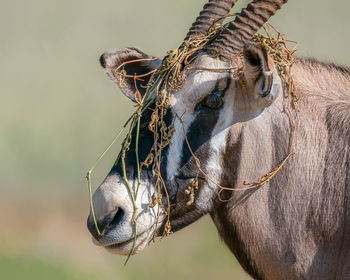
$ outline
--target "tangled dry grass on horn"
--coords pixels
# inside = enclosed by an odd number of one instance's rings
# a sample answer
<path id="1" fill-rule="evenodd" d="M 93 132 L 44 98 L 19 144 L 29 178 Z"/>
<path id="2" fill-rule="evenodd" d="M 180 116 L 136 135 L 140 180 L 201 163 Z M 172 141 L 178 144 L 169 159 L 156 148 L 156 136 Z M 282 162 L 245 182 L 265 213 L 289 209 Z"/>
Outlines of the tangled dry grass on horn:
<path id="1" fill-rule="evenodd" d="M 134 234 L 133 246 L 125 263 L 127 263 L 135 248 L 137 232 L 136 214 L 138 210 L 135 203 L 140 185 L 140 173 L 143 167 L 152 168 L 152 174 L 155 179 L 155 192 L 152 196 L 152 202 L 148 205 L 147 210 L 158 205 L 158 212 L 156 221 L 154 225 L 153 242 L 156 236 L 159 222 L 164 222 L 163 236 L 171 235 L 171 226 L 169 217 L 170 211 L 170 201 L 161 172 L 161 161 L 163 149 L 170 144 L 175 129 L 173 125 L 167 126 L 164 121 L 169 104 L 169 94 L 175 92 L 181 87 L 185 79 L 182 73 L 183 68 L 189 65 L 195 57 L 196 52 L 204 48 L 214 40 L 226 25 L 217 24 L 220 19 L 213 23 L 206 34 L 192 36 L 176 49 L 170 50 L 164 58 L 160 67 L 152 72 L 137 76 L 128 76 L 123 68 L 127 64 L 122 64 L 114 71 L 119 77 L 121 84 L 126 77 L 130 77 L 134 79 L 136 86 L 136 81 L 152 74 L 152 78 L 148 84 L 144 97 L 137 89 L 135 96 L 137 103 L 135 111 L 123 127 L 123 130 L 129 126 L 128 133 L 122 144 L 119 161 L 120 159 L 122 163 L 124 181 L 134 208 L 133 218 Z M 266 36 L 259 34 L 254 35 L 253 40 L 265 48 L 278 67 L 281 78 L 283 82 L 289 115 L 292 129 L 289 153 L 282 163 L 256 181 L 252 182 L 243 182 L 244 188 L 232 189 L 221 186 L 208 176 L 201 168 L 199 160 L 194 154 L 184 131 L 186 143 L 195 160 L 199 172 L 210 181 L 218 186 L 220 190 L 219 195 L 222 190 L 232 191 L 260 187 L 273 178 L 292 155 L 295 130 L 295 126 L 291 108 L 297 111 L 296 107 L 298 98 L 295 89 L 291 71 L 294 61 L 293 55 L 296 49 L 296 43 L 285 39 L 279 31 L 267 23 L 265 28 Z M 149 122 L 148 129 L 154 134 L 154 142 L 144 163 L 139 161 L 138 149 L 141 117 L 145 110 L 152 110 L 151 118 Z M 127 179 L 127 171 L 125 167 L 125 156 L 130 147 L 133 129 L 136 128 L 135 151 L 137 170 L 137 187 L 134 193 Z M 91 175 L 93 170 L 121 134 L 121 131 L 101 156 L 87 175 L 90 199 L 90 205 L 96 229 L 100 235 L 96 220 L 91 195 Z M 194 189 L 198 189 L 198 179 L 193 179 L 185 192 L 189 197 L 188 206 L 194 202 Z M 158 221 L 160 208 L 166 213 L 162 221 Z M 166 209 L 162 202 L 162 193 L 166 195 L 167 204 Z M 202 69 L 200 70 L 215 71 L 232 70 L 233 68 L 226 69 Z M 295 44 L 294 48 L 290 49 L 287 47 L 291 43 Z M 182 124 L 181 116 L 176 116 L 179 120 Z M 144 59 L 127 62 L 132 63 Z M 155 103 L 154 109 L 149 107 Z"/>

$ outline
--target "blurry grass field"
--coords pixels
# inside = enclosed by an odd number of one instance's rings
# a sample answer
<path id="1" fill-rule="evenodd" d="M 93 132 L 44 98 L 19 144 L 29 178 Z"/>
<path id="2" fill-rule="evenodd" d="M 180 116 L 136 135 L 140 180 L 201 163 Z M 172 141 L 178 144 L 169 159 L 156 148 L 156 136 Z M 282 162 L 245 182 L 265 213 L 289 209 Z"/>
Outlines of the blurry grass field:
<path id="1" fill-rule="evenodd" d="M 45 279 L 56 280 L 72 279 L 76 280 L 83 279 L 98 279 L 95 277 L 86 275 L 86 273 L 79 271 L 79 272 L 71 268 L 67 265 L 64 266 L 41 259 L 31 256 L 27 257 L 21 256 L 6 256 L 0 259 L 0 269 L 2 272 L 3 277 L 6 277 L 6 279 Z"/>
<path id="2" fill-rule="evenodd" d="M 0 0 L 0 156 L 0 263 L 1 279 L 136 279 L 141 277 L 145 279 L 212 279 L 222 277 L 249 279 L 220 240 L 209 218 L 205 218 L 188 228 L 152 245 L 139 255 L 135 256 L 126 268 L 122 266 L 124 258 L 112 255 L 92 245 L 85 224 L 89 206 L 85 178 L 85 173 L 104 149 L 111 141 L 132 110 L 132 106 L 103 72 L 98 63 L 98 56 L 105 51 L 126 46 L 134 46 L 155 56 L 163 55 L 167 50 L 178 46 L 206 0 L 159 0 L 137 1 L 43 0 L 21 1 Z M 350 40 L 347 31 L 350 22 L 348 15 L 350 4 L 347 0 L 330 1 L 322 0 L 292 0 L 271 20 L 288 38 L 299 42 L 298 56 L 313 56 L 322 60 L 350 65 L 350 58 L 348 54 Z M 111 167 L 119 149 L 118 143 L 98 168 L 93 184 L 97 186 Z M 243 0 L 238 8 L 249 3 Z"/>

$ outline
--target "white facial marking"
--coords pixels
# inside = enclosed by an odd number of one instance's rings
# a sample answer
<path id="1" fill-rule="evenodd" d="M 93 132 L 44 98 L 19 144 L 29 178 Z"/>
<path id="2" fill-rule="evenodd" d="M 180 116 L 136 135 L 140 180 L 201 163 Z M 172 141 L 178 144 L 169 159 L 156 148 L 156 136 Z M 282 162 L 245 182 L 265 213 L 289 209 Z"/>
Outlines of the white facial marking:
<path id="1" fill-rule="evenodd" d="M 214 183 L 221 184 L 221 178 L 223 171 L 223 157 L 227 143 L 227 136 L 232 125 L 239 123 L 246 122 L 247 120 L 254 119 L 259 116 L 263 109 L 255 110 L 247 110 L 238 109 L 233 88 L 226 90 L 229 92 L 225 95 L 224 102 L 224 106 L 221 110 L 217 123 L 212 133 L 210 143 L 210 155 L 205 166 L 205 170 L 209 176 L 215 183 L 209 180 L 207 186 L 206 184 L 202 187 L 196 200 L 196 206 L 204 211 L 208 211 L 211 209 L 213 200 L 217 194 L 219 187 Z M 269 98 L 276 98 L 281 90 L 281 81 L 278 75 L 274 75 L 273 83 Z M 272 104 L 273 100 L 269 100 Z"/>
<path id="2" fill-rule="evenodd" d="M 200 190 L 199 194 L 195 201 L 197 207 L 205 211 L 209 211 L 212 206 L 212 202 L 217 193 L 218 189 L 216 183 L 220 185 L 220 181 L 223 170 L 222 165 L 223 163 L 222 156 L 225 150 L 227 142 L 227 135 L 231 126 L 233 122 L 233 115 L 234 101 L 233 94 L 226 94 L 224 98 L 224 107 L 221 109 L 218 120 L 211 134 L 210 147 L 209 149 L 210 151 L 209 157 L 206 163 L 205 170 L 207 174 L 215 183 L 211 182 L 210 180 L 207 180 L 208 184 L 204 184 Z"/>
<path id="3" fill-rule="evenodd" d="M 170 145 L 168 154 L 167 171 L 167 180 L 177 175 L 177 172 L 180 164 L 182 152 L 183 143 L 185 142 L 184 130 L 186 131 L 195 118 L 195 114 L 184 113 L 180 116 L 183 123 L 182 123 L 176 118 L 174 124 L 175 131 L 171 141 L 171 145 Z M 177 109 L 177 111 L 181 111 L 181 108 L 176 108 L 181 106 L 179 101 L 173 108 Z"/>
<path id="4" fill-rule="evenodd" d="M 184 130 L 187 133 L 189 127 L 195 119 L 196 115 L 194 108 L 199 101 L 213 90 L 218 80 L 228 76 L 228 72 L 224 71 L 216 72 L 212 71 L 188 70 L 192 72 L 187 72 L 188 76 L 181 90 L 173 94 L 170 99 L 170 106 L 175 116 L 174 124 L 175 130 L 168 152 L 167 173 L 167 179 L 170 179 L 177 175 L 180 166 L 182 150 L 185 140 Z M 193 66 L 199 65 L 202 67 L 214 69 L 223 68 L 230 68 L 227 64 L 221 61 L 214 59 L 207 55 L 203 55 L 197 59 Z M 179 120 L 178 117 L 182 119 L 182 124 Z"/>

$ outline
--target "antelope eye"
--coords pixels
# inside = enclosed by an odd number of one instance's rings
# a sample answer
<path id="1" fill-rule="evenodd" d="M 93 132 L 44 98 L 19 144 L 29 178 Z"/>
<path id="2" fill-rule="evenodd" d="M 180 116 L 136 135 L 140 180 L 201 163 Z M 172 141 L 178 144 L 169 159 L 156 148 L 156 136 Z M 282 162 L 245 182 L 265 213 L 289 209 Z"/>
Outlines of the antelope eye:
<path id="1" fill-rule="evenodd" d="M 219 90 L 216 90 L 204 98 L 201 103 L 202 106 L 212 109 L 216 109 L 220 108 L 223 104 L 224 103 L 223 98 L 223 91 Z"/>

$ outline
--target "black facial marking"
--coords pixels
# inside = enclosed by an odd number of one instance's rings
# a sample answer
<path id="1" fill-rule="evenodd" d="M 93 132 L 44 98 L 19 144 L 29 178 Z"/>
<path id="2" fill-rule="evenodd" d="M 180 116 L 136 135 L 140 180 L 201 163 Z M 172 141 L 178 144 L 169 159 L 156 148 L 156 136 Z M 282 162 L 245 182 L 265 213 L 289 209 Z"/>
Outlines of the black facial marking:
<path id="1" fill-rule="evenodd" d="M 197 106 L 196 111 L 197 115 L 196 115 L 195 119 L 188 129 L 187 138 L 193 152 L 195 153 L 201 149 L 201 153 L 207 154 L 209 147 L 205 147 L 204 143 L 208 143 L 212 135 L 212 132 L 219 118 L 220 113 L 223 103 L 222 99 L 222 104 L 214 110 L 212 108 L 204 106 Z M 223 98 L 230 85 L 231 79 L 222 79 L 217 81 L 214 90 L 206 97 L 215 98 Z M 180 169 L 189 162 L 192 156 L 192 155 L 185 140 L 183 145 L 181 162 Z M 219 85 L 224 82 L 224 88 L 220 89 Z"/>
<path id="2" fill-rule="evenodd" d="M 162 156 L 161 169 L 161 173 L 163 177 L 163 178 L 167 178 L 167 168 L 168 160 L 169 160 L 167 156 L 168 155 L 169 145 L 162 150 Z M 164 117 L 164 121 L 167 127 L 169 127 L 173 122 L 173 115 L 170 109 L 168 109 L 167 113 Z"/>
<path id="3" fill-rule="evenodd" d="M 144 162 L 151 150 L 154 143 L 154 133 L 148 129 L 148 125 L 150 122 L 152 113 L 155 108 L 155 102 L 142 114 L 140 124 L 138 152 L 139 158 L 140 163 Z M 136 147 L 136 141 L 137 129 L 136 124 L 132 132 L 132 139 L 129 150 L 126 152 L 125 161 L 127 177 L 130 180 L 137 180 L 137 165 L 135 149 Z M 167 162 L 166 155 L 168 150 L 168 146 L 161 150 L 162 152 L 161 172 L 163 178 L 166 178 L 166 168 Z M 121 158 L 119 154 L 117 161 L 111 171 L 111 173 L 117 173 L 121 176 L 123 175 L 122 164 Z M 144 167 L 141 171 L 141 179 L 148 180 L 152 178 L 152 165 L 148 168 Z M 166 126 L 169 127 L 171 124 L 173 119 L 172 114 L 169 109 L 163 119 Z"/>
<path id="4" fill-rule="evenodd" d="M 188 129 L 187 136 L 188 141 L 193 152 L 196 154 L 201 150 L 201 153 L 207 154 L 209 147 L 205 147 L 205 143 L 209 141 L 212 135 L 212 132 L 217 122 L 221 110 L 212 110 L 208 108 L 202 107 L 198 111 L 195 119 Z M 186 141 L 183 143 L 182 152 L 181 163 L 179 169 L 186 165 L 192 157 L 192 153 L 190 151 Z"/>

